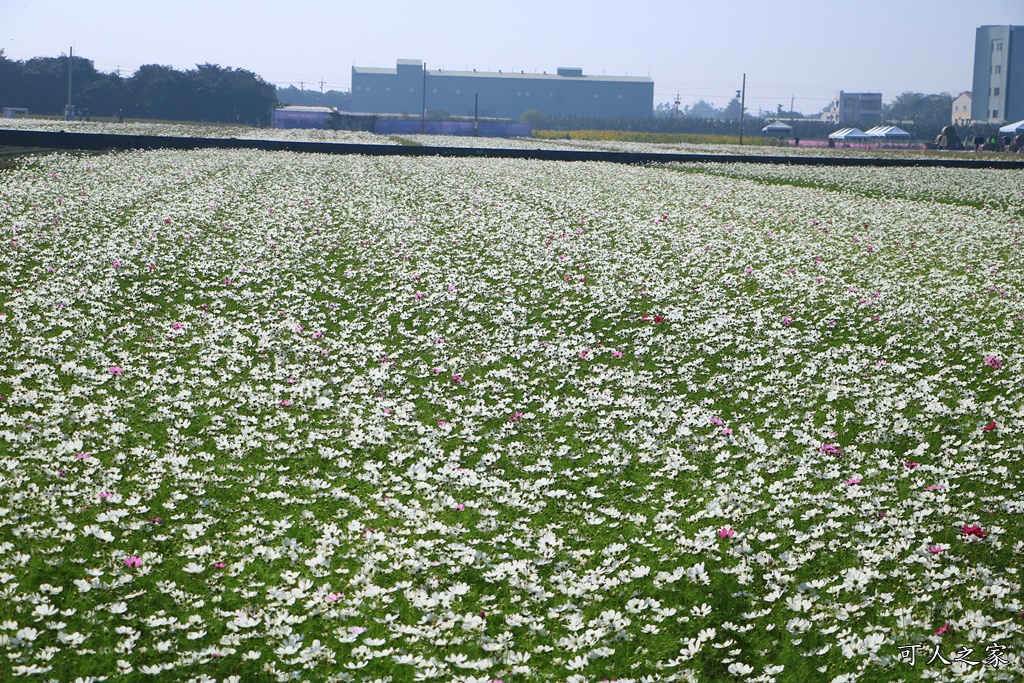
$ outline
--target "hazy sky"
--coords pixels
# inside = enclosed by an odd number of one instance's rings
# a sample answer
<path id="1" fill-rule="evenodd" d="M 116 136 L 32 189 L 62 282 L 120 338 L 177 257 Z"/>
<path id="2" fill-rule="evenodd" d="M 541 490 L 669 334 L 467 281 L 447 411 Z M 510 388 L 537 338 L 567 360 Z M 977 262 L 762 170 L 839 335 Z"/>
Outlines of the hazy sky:
<path id="1" fill-rule="evenodd" d="M 971 88 L 975 27 L 988 24 L 1024 24 L 1024 0 L 858 0 L 847 4 L 828 0 L 755 1 L 751 0 L 636 0 L 535 0 L 458 2 L 447 0 L 334 1 L 178 0 L 170 2 L 130 1 L 0 0 L 0 47 L 9 59 L 64 55 L 72 45 L 75 54 L 93 60 L 98 70 L 130 74 L 142 64 L 155 63 L 186 70 L 201 62 L 248 69 L 277 84 L 348 90 L 352 65 L 393 67 L 397 58 L 421 59 L 429 68 L 549 72 L 560 66 L 579 66 L 588 74 L 649 75 L 655 80 L 655 103 L 674 100 L 678 92 L 684 105 L 703 98 L 723 107 L 747 75 L 747 109 L 775 110 L 778 104 L 808 113 L 820 111 L 836 90 L 882 92 L 886 102 L 903 91 L 958 93 Z"/>

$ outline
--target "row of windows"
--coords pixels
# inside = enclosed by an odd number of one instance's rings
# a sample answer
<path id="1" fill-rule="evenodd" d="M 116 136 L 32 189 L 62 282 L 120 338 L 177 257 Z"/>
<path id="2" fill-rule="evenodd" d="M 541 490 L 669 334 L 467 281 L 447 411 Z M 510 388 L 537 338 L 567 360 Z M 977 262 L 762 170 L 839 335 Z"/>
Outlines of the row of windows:
<path id="1" fill-rule="evenodd" d="M 1002 52 L 1003 48 L 1003 40 L 992 40 L 992 52 Z"/>
<path id="2" fill-rule="evenodd" d="M 990 94 L 990 96 L 999 96 L 1000 94 L 1000 89 L 999 87 L 989 88 Z"/>
<path id="3" fill-rule="evenodd" d="M 991 73 L 994 74 L 1001 74 L 1001 64 L 994 64 L 991 68 Z"/>
<path id="4" fill-rule="evenodd" d="M 371 86 L 355 86 L 355 91 L 364 90 L 368 92 L 371 91 Z M 515 96 L 524 96 L 523 91 L 517 91 Z M 456 95 L 461 95 L 461 89 L 457 89 L 454 91 Z M 392 88 L 390 87 L 384 87 L 385 92 L 391 92 Z M 410 87 L 408 92 L 414 93 L 416 89 Z M 623 99 L 623 94 L 618 94 L 616 99 Z M 549 92 L 549 97 L 554 97 L 556 93 L 552 92 Z M 597 99 L 601 96 L 596 92 L 593 97 Z M 530 91 L 526 91 L 525 96 L 529 97 L 531 95 Z M 435 95 L 439 92 L 436 88 L 432 90 Z"/>

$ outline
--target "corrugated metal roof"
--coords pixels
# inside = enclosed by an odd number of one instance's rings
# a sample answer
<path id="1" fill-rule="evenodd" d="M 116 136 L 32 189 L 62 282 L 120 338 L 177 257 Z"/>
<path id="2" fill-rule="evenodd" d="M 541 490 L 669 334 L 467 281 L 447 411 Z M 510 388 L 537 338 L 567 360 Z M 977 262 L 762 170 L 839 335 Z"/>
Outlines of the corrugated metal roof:
<path id="1" fill-rule="evenodd" d="M 613 76 L 603 75 L 562 76 L 555 73 L 494 72 L 474 71 L 428 70 L 427 75 L 431 77 L 440 76 L 465 77 L 496 78 L 515 80 L 603 81 L 614 82 L 630 82 L 653 83 L 653 79 L 648 77 Z M 397 74 L 397 68 L 357 67 L 352 67 L 353 74 Z"/>
<path id="2" fill-rule="evenodd" d="M 322 106 L 312 106 L 293 105 L 279 108 L 278 111 L 303 112 L 328 113 L 335 111 L 334 107 Z"/>

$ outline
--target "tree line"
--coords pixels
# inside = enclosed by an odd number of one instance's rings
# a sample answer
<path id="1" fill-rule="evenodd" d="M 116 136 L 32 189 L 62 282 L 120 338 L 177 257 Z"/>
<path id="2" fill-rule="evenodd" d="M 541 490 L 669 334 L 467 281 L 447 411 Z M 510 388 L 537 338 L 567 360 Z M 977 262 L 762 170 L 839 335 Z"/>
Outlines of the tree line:
<path id="1" fill-rule="evenodd" d="M 948 93 L 926 95 L 908 91 L 897 96 L 890 102 L 882 104 L 882 120 L 887 125 L 897 125 L 906 130 L 915 138 L 925 140 L 933 138 L 951 122 L 953 97 Z M 720 108 L 704 100 L 679 108 L 677 104 L 667 102 L 658 104 L 655 108 L 655 118 L 668 120 L 673 123 L 660 122 L 653 125 L 661 132 L 693 132 L 694 121 L 705 121 L 706 128 L 698 132 L 720 132 L 709 128 L 721 128 L 738 131 L 738 120 L 740 116 L 740 101 L 734 97 L 725 107 Z M 754 117 L 746 110 L 745 115 L 748 120 L 759 121 L 783 120 L 796 128 L 805 130 L 804 137 L 809 138 L 820 137 L 848 124 L 836 124 L 820 122 L 820 113 L 806 119 L 801 113 L 786 111 L 780 103 L 776 112 L 764 112 Z M 876 124 L 856 121 L 851 124 L 865 129 Z M 660 131 L 666 124 L 672 130 Z"/>
<path id="2" fill-rule="evenodd" d="M 269 125 L 273 111 L 278 102 L 276 87 L 250 71 L 203 63 L 192 69 L 181 71 L 169 66 L 151 64 L 142 66 L 129 77 L 96 71 L 92 60 L 81 57 L 36 57 L 22 61 L 7 59 L 0 50 L 0 105 L 7 107 L 23 107 L 36 114 L 63 115 L 68 101 L 69 67 L 71 71 L 71 102 L 79 113 L 92 116 L 237 123 L 259 126 Z"/>

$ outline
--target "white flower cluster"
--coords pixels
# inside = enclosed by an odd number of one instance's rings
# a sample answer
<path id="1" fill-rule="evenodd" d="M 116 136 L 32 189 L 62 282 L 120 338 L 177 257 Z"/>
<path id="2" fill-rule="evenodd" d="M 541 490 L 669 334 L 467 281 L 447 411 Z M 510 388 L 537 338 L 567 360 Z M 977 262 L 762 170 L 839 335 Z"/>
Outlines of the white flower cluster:
<path id="1" fill-rule="evenodd" d="M 1024 649 L 1021 591 L 1024 428 L 1022 216 L 1004 197 L 1020 189 L 1019 178 L 967 171 L 849 172 L 741 168 L 696 170 L 486 159 L 332 157 L 242 150 L 38 156 L 0 174 L 0 680 L 95 681 L 149 675 L 169 680 L 451 680 L 785 681 L 813 667 L 821 681 L 912 678 L 898 646 L 927 640 L 944 649 L 1004 644 L 1013 667 L 973 670 L 987 680 L 1012 680 Z M 928 677 L 954 681 L 955 670 L 931 667 Z M 882 187 L 899 187 L 898 196 L 872 196 Z"/>

